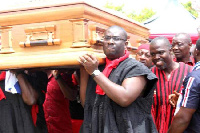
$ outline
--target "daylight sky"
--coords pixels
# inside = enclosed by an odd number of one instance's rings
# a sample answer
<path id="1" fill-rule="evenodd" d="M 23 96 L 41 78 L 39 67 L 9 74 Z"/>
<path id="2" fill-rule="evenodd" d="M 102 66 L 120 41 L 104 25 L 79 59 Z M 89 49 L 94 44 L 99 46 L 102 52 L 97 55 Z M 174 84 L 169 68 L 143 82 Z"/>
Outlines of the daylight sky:
<path id="1" fill-rule="evenodd" d="M 103 6 L 105 5 L 107 1 L 111 2 L 115 5 L 120 5 L 124 4 L 125 9 L 128 11 L 132 10 L 140 12 L 139 11 L 142 9 L 146 7 L 148 8 L 152 8 L 154 11 L 158 11 L 163 8 L 161 7 L 169 0 L 85 0 L 86 1 L 90 1 L 88 2 L 99 6 Z M 52 0 L 2 0 L 0 6 L 0 10 L 8 8 L 14 5 L 21 5 L 22 3 L 26 3 L 32 1 L 42 1 L 49 2 L 54 1 Z M 180 1 L 182 3 L 184 3 L 191 0 L 177 0 Z M 53 0 L 59 2 L 64 1 L 64 2 L 69 0 Z M 71 1 L 73 0 L 70 0 Z"/>

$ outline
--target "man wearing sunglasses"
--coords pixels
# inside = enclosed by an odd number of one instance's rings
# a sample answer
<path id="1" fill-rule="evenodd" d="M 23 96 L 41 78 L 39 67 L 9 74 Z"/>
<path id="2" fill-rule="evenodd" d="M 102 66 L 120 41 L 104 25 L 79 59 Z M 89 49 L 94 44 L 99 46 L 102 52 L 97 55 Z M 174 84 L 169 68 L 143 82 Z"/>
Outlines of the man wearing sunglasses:
<path id="1" fill-rule="evenodd" d="M 117 133 L 123 133 L 125 132 L 130 133 L 134 132 L 141 133 L 146 133 L 157 132 L 156 128 L 153 121 L 151 114 L 151 108 L 153 93 L 153 87 L 157 80 L 156 76 L 146 67 L 141 63 L 132 58 L 129 58 L 129 53 L 126 49 L 127 41 L 127 35 L 126 31 L 122 28 L 118 26 L 111 26 L 105 31 L 104 35 L 104 39 L 103 50 L 106 56 L 106 64 L 99 66 L 99 62 L 95 56 L 91 54 L 87 54 L 80 57 L 80 62 L 83 67 L 81 67 L 81 84 L 80 88 L 81 102 L 84 108 L 84 120 L 81 132 L 86 133 L 108 133 L 112 132 Z"/>

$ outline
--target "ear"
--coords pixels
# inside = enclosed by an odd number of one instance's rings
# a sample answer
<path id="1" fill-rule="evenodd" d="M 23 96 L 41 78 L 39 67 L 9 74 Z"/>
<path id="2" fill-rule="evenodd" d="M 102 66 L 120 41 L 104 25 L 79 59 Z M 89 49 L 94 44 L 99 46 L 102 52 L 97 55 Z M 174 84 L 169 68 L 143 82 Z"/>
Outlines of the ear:
<path id="1" fill-rule="evenodd" d="M 129 43 L 130 42 L 126 41 L 124 47 L 126 50 L 127 48 L 127 47 Z"/>
<path id="2" fill-rule="evenodd" d="M 196 52 L 196 56 L 199 56 L 200 55 L 200 51 L 196 49 L 195 48 Z"/>
<path id="3" fill-rule="evenodd" d="M 128 46 L 129 42 L 130 41 L 126 41 L 125 44 L 125 46 Z"/>
<path id="4" fill-rule="evenodd" d="M 192 46 L 192 42 L 188 43 L 189 46 L 191 47 Z"/>
<path id="5" fill-rule="evenodd" d="M 173 55 L 173 51 L 171 47 L 169 50 L 169 51 L 171 55 Z"/>

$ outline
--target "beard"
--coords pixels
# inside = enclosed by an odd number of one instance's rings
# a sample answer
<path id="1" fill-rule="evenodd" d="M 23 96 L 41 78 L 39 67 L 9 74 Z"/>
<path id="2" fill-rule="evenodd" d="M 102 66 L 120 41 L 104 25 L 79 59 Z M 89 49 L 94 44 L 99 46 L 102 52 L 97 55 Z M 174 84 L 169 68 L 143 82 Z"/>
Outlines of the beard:
<path id="1" fill-rule="evenodd" d="M 166 68 L 167 68 L 167 63 L 162 60 L 161 60 L 154 62 L 154 63 L 158 69 L 163 70 Z"/>

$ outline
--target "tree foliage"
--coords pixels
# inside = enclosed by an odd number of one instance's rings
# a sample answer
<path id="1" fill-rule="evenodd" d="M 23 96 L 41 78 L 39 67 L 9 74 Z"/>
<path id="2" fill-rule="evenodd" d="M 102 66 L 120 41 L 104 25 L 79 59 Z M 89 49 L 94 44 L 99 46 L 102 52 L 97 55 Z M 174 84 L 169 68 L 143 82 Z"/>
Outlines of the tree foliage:
<path id="1" fill-rule="evenodd" d="M 156 11 L 155 13 L 152 9 L 148 8 L 144 8 L 144 10 L 143 8 L 139 14 L 135 14 L 135 12 L 133 12 L 127 15 L 129 17 L 137 21 L 142 23 L 143 22 L 150 18 L 154 15 L 155 15 Z"/>
<path id="2" fill-rule="evenodd" d="M 182 2 L 182 4 L 185 8 L 186 9 L 194 16 L 197 18 L 198 17 L 198 13 L 192 8 L 192 4 L 190 0 L 189 2 L 188 2 L 184 4 Z"/>
<path id="3" fill-rule="evenodd" d="M 106 8 L 113 9 L 113 10 L 121 12 L 130 18 L 134 20 L 142 23 L 143 22 L 150 18 L 155 14 L 157 13 L 155 12 L 150 8 L 146 8 L 142 9 L 140 13 L 139 14 L 137 13 L 133 10 L 129 13 L 127 13 L 123 10 L 124 6 L 124 4 L 116 6 L 111 2 L 107 2 L 105 6 Z M 190 0 L 189 2 L 188 2 L 182 5 L 193 15 L 193 16 L 198 17 L 198 13 L 192 8 L 192 4 Z"/>
<path id="4" fill-rule="evenodd" d="M 156 12 L 155 13 L 152 9 L 146 8 L 142 9 L 140 13 L 139 14 L 137 13 L 133 10 L 129 13 L 127 13 L 123 10 L 124 6 L 124 4 L 116 6 L 112 3 L 111 2 L 107 2 L 105 6 L 104 7 L 115 10 L 116 11 L 122 12 L 124 14 L 128 17 L 139 22 L 143 22 L 148 19 L 152 17 Z"/>
<path id="5" fill-rule="evenodd" d="M 124 4 L 117 6 L 116 6 L 111 2 L 107 2 L 104 7 L 115 10 L 116 11 L 118 11 L 124 13 L 123 9 L 124 5 Z"/>

